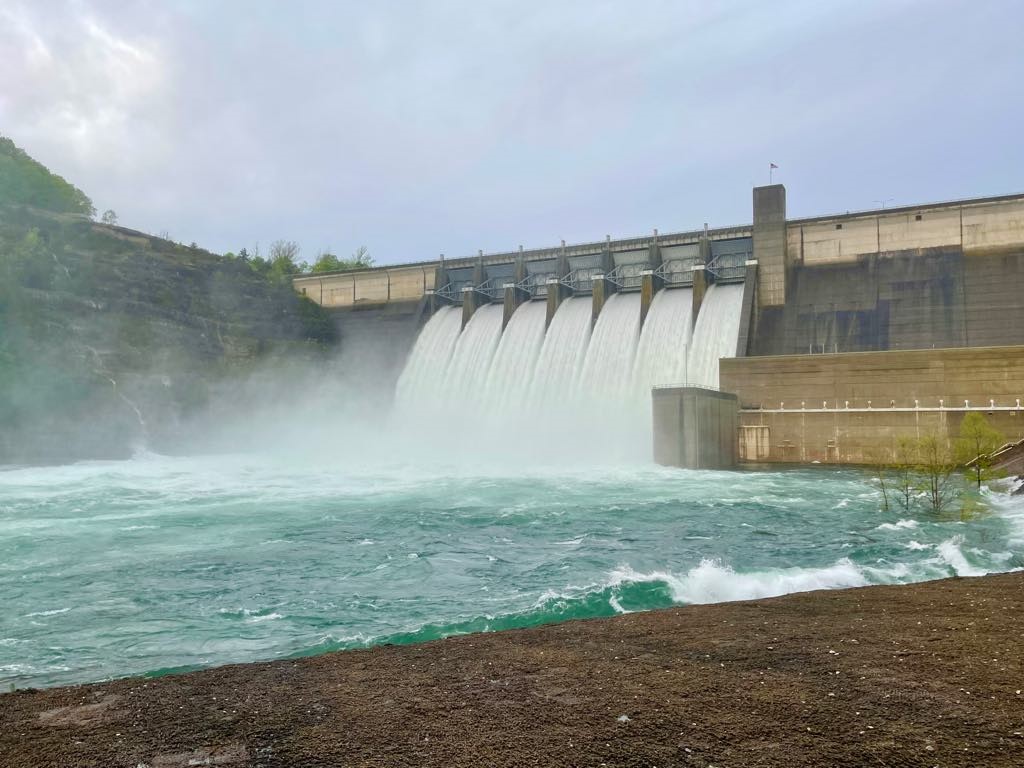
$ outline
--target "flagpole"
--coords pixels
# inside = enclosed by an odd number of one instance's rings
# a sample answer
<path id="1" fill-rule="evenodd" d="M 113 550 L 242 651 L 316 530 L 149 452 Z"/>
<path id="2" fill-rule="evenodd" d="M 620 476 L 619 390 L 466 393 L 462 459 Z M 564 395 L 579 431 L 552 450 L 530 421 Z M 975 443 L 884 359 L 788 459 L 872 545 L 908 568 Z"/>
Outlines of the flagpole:
<path id="1" fill-rule="evenodd" d="M 770 167 L 769 171 L 770 175 L 770 186 L 773 182 L 773 178 L 774 164 L 770 162 Z"/>

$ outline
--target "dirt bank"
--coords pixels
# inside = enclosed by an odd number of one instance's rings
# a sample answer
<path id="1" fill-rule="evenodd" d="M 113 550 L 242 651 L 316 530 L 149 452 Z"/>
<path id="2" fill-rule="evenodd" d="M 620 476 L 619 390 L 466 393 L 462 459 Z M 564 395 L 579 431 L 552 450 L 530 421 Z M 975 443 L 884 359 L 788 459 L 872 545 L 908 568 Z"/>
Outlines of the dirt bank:
<path id="1" fill-rule="evenodd" d="M 417 646 L 385 647 L 270 663 L 231 666 L 178 676 L 0 695 L 0 765 L 177 768 L 187 766 L 651 766 L 1024 766 L 1024 573 L 914 585 L 809 593 L 768 600 L 694 607 L 445 640 Z"/>

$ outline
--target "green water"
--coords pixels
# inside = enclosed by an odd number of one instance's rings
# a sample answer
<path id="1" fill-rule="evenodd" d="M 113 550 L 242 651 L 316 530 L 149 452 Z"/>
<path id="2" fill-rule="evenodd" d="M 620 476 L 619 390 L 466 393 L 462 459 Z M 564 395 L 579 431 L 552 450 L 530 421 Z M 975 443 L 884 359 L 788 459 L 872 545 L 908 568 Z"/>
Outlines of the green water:
<path id="1" fill-rule="evenodd" d="M 250 457 L 170 458 L 148 455 L 132 461 L 0 470 L 0 679 L 3 685 L 42 686 L 319 652 L 383 642 L 411 642 L 462 632 L 497 629 L 683 604 L 759 597 L 809 589 L 911 581 L 1024 567 L 1024 507 L 990 494 L 991 515 L 968 522 L 935 522 L 879 512 L 879 495 L 865 475 L 849 470 L 724 473 L 645 468 L 536 471 L 514 476 L 389 466 L 347 471 L 325 464 L 303 466 Z"/>

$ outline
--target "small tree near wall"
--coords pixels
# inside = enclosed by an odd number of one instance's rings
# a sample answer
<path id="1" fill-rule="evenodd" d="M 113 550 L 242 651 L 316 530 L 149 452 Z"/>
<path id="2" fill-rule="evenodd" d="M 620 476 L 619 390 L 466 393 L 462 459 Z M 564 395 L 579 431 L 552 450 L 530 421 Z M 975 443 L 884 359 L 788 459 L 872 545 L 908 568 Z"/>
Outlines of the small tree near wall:
<path id="1" fill-rule="evenodd" d="M 979 490 L 983 480 L 993 477 L 991 467 L 992 463 L 991 454 L 1000 448 L 1006 441 L 1005 436 L 993 427 L 982 413 L 977 411 L 970 411 L 964 417 L 960 426 L 959 436 L 956 441 L 956 451 L 959 462 L 971 470 Z"/>

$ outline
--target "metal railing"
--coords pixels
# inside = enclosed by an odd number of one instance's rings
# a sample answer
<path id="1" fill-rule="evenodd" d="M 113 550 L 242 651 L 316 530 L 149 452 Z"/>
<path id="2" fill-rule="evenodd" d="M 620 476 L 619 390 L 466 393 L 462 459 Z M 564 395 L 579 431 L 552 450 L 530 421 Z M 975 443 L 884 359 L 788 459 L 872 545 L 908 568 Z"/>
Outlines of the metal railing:
<path id="1" fill-rule="evenodd" d="M 672 286 L 693 286 L 693 267 L 699 263 L 699 257 L 693 256 L 668 260 L 664 261 L 653 270 L 654 275 L 660 278 L 664 284 Z"/>
<path id="2" fill-rule="evenodd" d="M 642 273 L 650 268 L 646 262 L 638 262 L 640 263 L 625 264 L 617 266 L 605 274 L 605 279 L 615 285 L 621 291 L 640 290 L 642 283 Z"/>
<path id="3" fill-rule="evenodd" d="M 750 250 L 737 252 L 720 254 L 711 258 L 705 268 L 714 277 L 714 281 L 719 283 L 742 282 L 746 273 L 746 262 L 751 256 Z"/>
<path id="4" fill-rule="evenodd" d="M 548 294 L 548 280 L 557 278 L 556 272 L 546 272 L 544 273 L 538 273 L 528 274 L 524 280 L 516 284 L 517 288 L 525 292 L 532 298 L 545 298 Z"/>
<path id="5" fill-rule="evenodd" d="M 877 406 L 871 400 L 867 400 L 865 405 L 850 405 L 850 401 L 844 399 L 842 406 L 838 400 L 832 406 L 826 399 L 818 408 L 815 403 L 808 407 L 806 401 L 800 401 L 800 406 L 787 408 L 784 401 L 780 401 L 778 408 L 764 407 L 763 403 L 756 406 L 743 406 L 742 411 L 747 412 L 770 413 L 848 413 L 903 412 L 968 412 L 972 411 L 991 412 L 1018 412 L 1023 410 L 1021 398 L 1016 398 L 1013 405 L 997 405 L 995 399 L 990 399 L 988 404 L 971 404 L 971 400 L 964 400 L 963 404 L 947 405 L 944 399 L 939 399 L 937 406 L 921 405 L 919 400 L 915 399 L 912 405 L 897 406 L 895 399 Z"/>
<path id="6" fill-rule="evenodd" d="M 573 270 L 560 280 L 562 284 L 568 287 L 575 293 L 593 293 L 593 279 L 595 275 L 602 274 L 602 269 L 599 267 L 586 267 Z"/>

